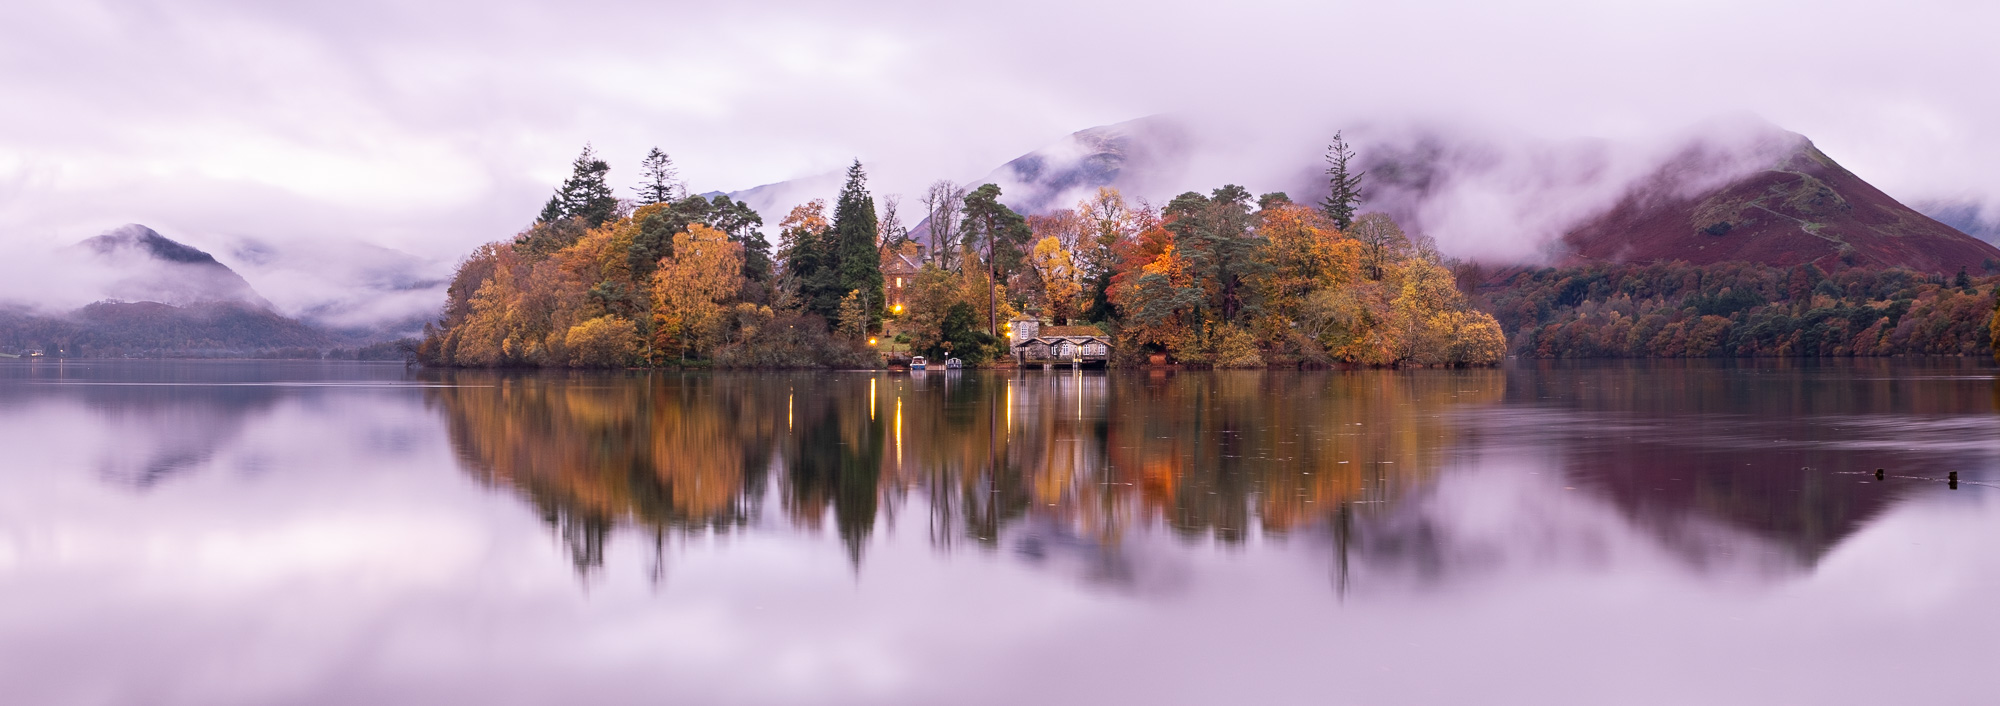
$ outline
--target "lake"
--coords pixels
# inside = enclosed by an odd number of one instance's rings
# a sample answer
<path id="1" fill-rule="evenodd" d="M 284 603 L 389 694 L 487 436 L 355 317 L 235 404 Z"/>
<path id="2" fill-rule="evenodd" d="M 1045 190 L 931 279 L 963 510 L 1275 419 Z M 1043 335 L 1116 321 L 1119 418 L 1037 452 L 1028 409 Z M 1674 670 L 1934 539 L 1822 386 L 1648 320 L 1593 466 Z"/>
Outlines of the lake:
<path id="1" fill-rule="evenodd" d="M 0 361 L 0 702 L 15 704 L 536 704 L 557 703 L 1986 704 L 2000 696 L 2000 388 L 1987 361 L 1519 362 L 1500 369 L 1336 372 L 514 373 L 415 370 L 356 362 Z"/>

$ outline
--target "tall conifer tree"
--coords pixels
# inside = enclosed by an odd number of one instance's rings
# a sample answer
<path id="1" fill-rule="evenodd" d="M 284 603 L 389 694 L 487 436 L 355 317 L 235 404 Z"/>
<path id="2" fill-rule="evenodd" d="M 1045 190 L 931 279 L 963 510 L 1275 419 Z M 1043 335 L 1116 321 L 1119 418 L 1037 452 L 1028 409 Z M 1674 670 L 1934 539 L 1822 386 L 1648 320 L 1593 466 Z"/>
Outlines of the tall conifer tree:
<path id="1" fill-rule="evenodd" d="M 866 186 L 866 174 L 857 159 L 848 170 L 847 180 L 838 197 L 829 241 L 833 258 L 834 287 L 825 294 L 831 295 L 833 309 L 850 292 L 858 292 L 862 308 L 868 313 L 871 326 L 879 319 L 883 296 L 883 282 L 878 245 L 878 225 L 874 201 Z"/>
<path id="2" fill-rule="evenodd" d="M 551 223 L 566 218 L 576 218 L 588 227 L 596 227 L 617 217 L 619 208 L 618 200 L 605 179 L 609 169 L 608 164 L 596 156 L 591 146 L 587 144 L 580 155 L 574 160 L 572 175 L 559 187 L 544 208 L 538 220 L 545 223 Z"/>
<path id="3" fill-rule="evenodd" d="M 634 190 L 638 195 L 638 204 L 643 205 L 675 201 L 682 190 L 677 171 L 670 156 L 655 146 L 641 161 L 642 181 Z"/>
<path id="4" fill-rule="evenodd" d="M 1322 210 L 1337 227 L 1344 231 L 1352 225 L 1356 211 L 1362 199 L 1361 184 L 1364 173 L 1351 173 L 1349 163 L 1355 155 L 1344 140 L 1342 134 L 1338 130 L 1326 153 L 1327 170 L 1330 193 L 1322 203 Z"/>

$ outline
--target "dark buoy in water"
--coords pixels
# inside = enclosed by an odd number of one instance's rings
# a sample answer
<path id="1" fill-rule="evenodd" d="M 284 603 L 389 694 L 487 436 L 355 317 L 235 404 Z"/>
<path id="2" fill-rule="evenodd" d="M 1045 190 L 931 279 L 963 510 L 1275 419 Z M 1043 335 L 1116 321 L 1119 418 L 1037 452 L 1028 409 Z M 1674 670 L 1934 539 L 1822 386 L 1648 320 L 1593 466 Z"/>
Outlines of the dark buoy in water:
<path id="1" fill-rule="evenodd" d="M 1875 476 L 1878 481 L 1885 480 L 1885 469 L 1881 468 L 1877 468 L 1875 472 Z"/>
<path id="2" fill-rule="evenodd" d="M 1954 471 L 1950 471 L 1948 477 L 1950 489 L 1957 489 L 1958 485 L 1958 472 Z"/>

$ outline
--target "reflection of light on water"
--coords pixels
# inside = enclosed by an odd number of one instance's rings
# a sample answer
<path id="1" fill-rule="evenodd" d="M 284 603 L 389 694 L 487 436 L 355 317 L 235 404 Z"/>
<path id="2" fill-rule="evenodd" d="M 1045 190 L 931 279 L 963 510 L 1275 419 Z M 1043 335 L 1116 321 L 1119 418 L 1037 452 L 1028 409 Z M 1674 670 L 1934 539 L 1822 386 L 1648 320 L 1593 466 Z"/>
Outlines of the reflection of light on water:
<path id="1" fill-rule="evenodd" d="M 870 422 L 876 419 L 877 393 L 877 378 L 870 378 L 869 414 Z"/>
<path id="2" fill-rule="evenodd" d="M 900 468 L 903 462 L 903 446 L 902 399 L 900 395 L 896 398 L 896 406 L 894 423 L 895 435 L 895 441 L 897 465 Z"/>

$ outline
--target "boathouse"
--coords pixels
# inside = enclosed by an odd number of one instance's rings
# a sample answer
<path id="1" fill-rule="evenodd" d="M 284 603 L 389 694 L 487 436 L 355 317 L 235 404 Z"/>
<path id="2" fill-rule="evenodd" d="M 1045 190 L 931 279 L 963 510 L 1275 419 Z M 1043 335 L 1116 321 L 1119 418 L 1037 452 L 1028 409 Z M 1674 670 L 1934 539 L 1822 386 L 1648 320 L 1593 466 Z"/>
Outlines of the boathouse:
<path id="1" fill-rule="evenodd" d="M 1009 322 L 1011 350 L 1016 362 L 1021 365 L 1100 367 L 1108 362 L 1112 348 L 1110 339 L 1094 326 L 1045 326 L 1036 318 L 1019 318 Z"/>

